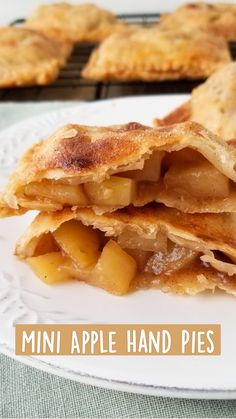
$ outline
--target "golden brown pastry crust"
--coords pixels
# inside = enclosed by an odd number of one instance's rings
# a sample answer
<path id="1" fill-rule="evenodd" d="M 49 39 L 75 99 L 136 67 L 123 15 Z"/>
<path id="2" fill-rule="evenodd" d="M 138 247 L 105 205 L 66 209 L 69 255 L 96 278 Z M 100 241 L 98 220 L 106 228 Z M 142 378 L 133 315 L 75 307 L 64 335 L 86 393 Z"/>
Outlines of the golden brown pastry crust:
<path id="1" fill-rule="evenodd" d="M 190 3 L 179 7 L 175 12 L 161 16 L 160 23 L 162 27 L 169 27 L 182 28 L 183 25 L 191 30 L 202 29 L 223 37 L 228 41 L 232 41 L 236 40 L 236 28 L 235 24 L 236 18 L 236 5 L 232 3 L 207 4 L 207 3 L 200 2 L 198 3 Z"/>
<path id="2" fill-rule="evenodd" d="M 162 119 L 155 120 L 155 126 L 161 126 L 168 125 L 190 120 L 196 121 L 205 127 L 226 140 L 236 138 L 236 63 L 233 62 L 224 66 L 216 72 L 204 83 L 193 90 L 190 100 L 185 103 Z"/>
<path id="3" fill-rule="evenodd" d="M 82 72 L 83 77 L 96 80 L 143 80 L 147 81 L 175 79 L 183 79 L 187 78 L 194 79 L 205 78 L 218 68 L 223 64 L 229 62 L 231 58 L 227 44 L 223 39 L 204 32 L 196 31 L 191 32 L 183 30 L 167 29 L 162 30 L 157 27 L 147 28 L 135 28 L 131 27 L 113 34 L 106 39 L 97 49 L 93 51 L 89 60 Z"/>
<path id="4" fill-rule="evenodd" d="M 97 42 L 102 40 L 116 30 L 124 26 L 111 12 L 110 12 L 90 3 L 80 4 L 71 4 L 64 2 L 39 6 L 27 20 L 26 26 L 41 32 L 53 38 L 70 41 L 71 42 Z"/>
<path id="5" fill-rule="evenodd" d="M 2 207 L 9 207 L 16 210 L 21 208 L 19 194 L 22 187 L 32 182 L 39 182 L 43 179 L 63 180 L 76 177 L 76 183 L 101 182 L 112 175 L 135 169 L 142 168 L 145 160 L 156 150 L 170 152 L 190 147 L 202 154 L 209 162 L 232 181 L 236 183 L 236 150 L 198 124 L 191 122 L 181 124 L 158 128 L 152 128 L 136 123 L 106 127 L 97 127 L 74 125 L 68 125 L 58 130 L 46 139 L 32 146 L 21 159 L 16 170 L 12 175 L 2 197 Z M 201 211 L 211 212 L 236 211 L 236 201 L 235 194 L 232 190 L 230 195 L 226 200 L 218 199 L 206 202 L 199 199 L 192 202 L 184 202 L 188 212 L 197 212 Z M 135 205 L 141 206 L 156 199 L 168 205 L 171 196 L 162 198 L 163 188 L 157 183 L 154 188 L 146 186 L 144 192 L 135 200 Z M 174 206 L 184 211 L 183 205 L 180 198 L 173 196 Z M 58 206 L 54 208 L 50 208 L 44 210 L 57 210 Z"/>
<path id="6" fill-rule="evenodd" d="M 175 124 L 185 122 L 191 120 L 191 100 L 184 103 L 177 108 L 172 111 L 163 118 L 156 118 L 154 121 L 154 125 L 157 127 Z"/>
<path id="7" fill-rule="evenodd" d="M 29 227 L 24 235 L 19 241 L 16 247 L 16 255 L 22 259 L 33 256 L 40 239 L 46 233 L 55 231 L 61 224 L 72 219 L 76 219 L 87 225 L 92 226 L 102 231 L 109 237 L 116 237 L 127 230 L 135 232 L 141 237 L 150 238 L 158 237 L 158 232 L 165 233 L 170 240 L 182 246 L 189 247 L 207 255 L 216 250 L 226 254 L 235 260 L 236 252 L 235 215 L 229 214 L 183 214 L 174 209 L 169 209 L 161 206 L 138 208 L 131 207 L 108 214 L 98 216 L 92 211 L 88 209 L 67 210 L 51 213 L 40 213 Z M 181 272 L 176 272 L 170 276 L 163 275 L 148 277 L 141 273 L 136 280 L 139 287 L 141 283 L 145 286 L 145 280 L 147 287 L 154 286 L 163 290 L 178 293 L 194 294 L 209 289 L 213 290 L 217 287 L 236 295 L 236 274 L 229 276 L 224 272 L 213 269 L 205 263 L 201 265 L 194 265 Z M 236 270 L 235 263 L 231 262 L 232 269 Z"/>
<path id="8" fill-rule="evenodd" d="M 71 44 L 65 43 L 59 43 L 48 38 L 43 35 L 31 30 L 15 27 L 4 27 L 0 29 L 0 87 L 7 87 L 33 85 L 44 85 L 52 83 L 57 77 L 59 72 L 60 67 L 64 65 L 72 49 Z"/>

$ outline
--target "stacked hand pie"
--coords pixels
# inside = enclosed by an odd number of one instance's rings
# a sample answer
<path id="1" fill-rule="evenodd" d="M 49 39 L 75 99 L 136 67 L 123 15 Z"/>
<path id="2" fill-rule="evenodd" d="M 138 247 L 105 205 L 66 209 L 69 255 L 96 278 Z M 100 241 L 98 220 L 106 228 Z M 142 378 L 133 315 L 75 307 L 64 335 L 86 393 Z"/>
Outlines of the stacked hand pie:
<path id="1" fill-rule="evenodd" d="M 135 123 L 106 127 L 93 127 L 74 125 L 65 126 L 27 151 L 20 161 L 17 169 L 11 176 L 1 198 L 1 215 L 16 215 L 31 209 L 41 211 L 16 246 L 16 255 L 27 262 L 38 276 L 47 283 L 51 283 L 74 278 L 102 288 L 115 294 L 122 295 L 136 288 L 153 287 L 176 293 L 194 294 L 202 291 L 220 289 L 236 295 L 236 232 L 235 223 L 236 201 L 236 150 L 197 123 L 186 122 L 181 124 L 157 128 L 153 128 Z"/>

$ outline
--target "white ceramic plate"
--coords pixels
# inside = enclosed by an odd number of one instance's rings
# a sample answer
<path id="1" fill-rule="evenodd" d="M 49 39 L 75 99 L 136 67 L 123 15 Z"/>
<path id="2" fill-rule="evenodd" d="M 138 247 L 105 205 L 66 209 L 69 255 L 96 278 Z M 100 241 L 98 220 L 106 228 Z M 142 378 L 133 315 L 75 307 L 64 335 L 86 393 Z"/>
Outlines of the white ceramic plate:
<path id="1" fill-rule="evenodd" d="M 74 282 L 52 287 L 45 285 L 36 278 L 25 264 L 16 260 L 12 254 L 15 243 L 33 217 L 33 213 L 24 216 L 0 220 L 0 349 L 4 353 L 14 357 L 14 324 L 19 323 L 155 323 L 220 323 L 222 327 L 222 355 L 218 357 L 149 357 L 29 357 L 15 357 L 19 360 L 40 369 L 86 383 L 116 389 L 141 393 L 176 397 L 207 398 L 236 398 L 236 358 L 235 354 L 236 342 L 236 301 L 233 297 L 222 294 L 187 297 L 164 294 L 156 290 L 139 291 L 124 297 L 113 296 L 103 291 L 78 282 Z M 69 122 L 73 123 L 106 125 L 131 121 L 138 121 L 150 125 L 154 117 L 163 115 L 186 100 L 186 96 L 155 96 L 127 98 L 80 105 L 75 107 L 54 112 L 24 121 L 0 133 L 0 187 L 5 183 L 6 177 L 26 148 L 34 142 L 52 131 L 57 127 Z"/>

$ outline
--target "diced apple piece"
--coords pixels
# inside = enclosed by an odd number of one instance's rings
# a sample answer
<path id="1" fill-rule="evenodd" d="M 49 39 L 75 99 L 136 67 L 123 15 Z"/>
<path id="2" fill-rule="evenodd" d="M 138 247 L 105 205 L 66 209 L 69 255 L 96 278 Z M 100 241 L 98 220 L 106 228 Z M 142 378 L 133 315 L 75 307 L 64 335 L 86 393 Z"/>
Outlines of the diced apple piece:
<path id="1" fill-rule="evenodd" d="M 98 262 L 91 276 L 90 283 L 98 287 L 100 287 L 114 294 L 119 295 L 125 294 L 128 292 L 130 284 L 132 280 L 135 276 L 137 268 L 136 261 L 127 253 L 114 241 L 110 240 L 105 246 L 100 257 Z"/>
<path id="2" fill-rule="evenodd" d="M 81 268 L 85 268 L 92 265 L 95 265 L 100 255 L 99 250 L 100 243 L 98 231 L 94 230 L 90 227 L 84 225 L 80 222 L 75 220 L 71 220 L 62 224 L 53 234 L 54 237 L 57 243 L 64 253 L 69 257 Z"/>
<path id="3" fill-rule="evenodd" d="M 138 180 L 156 182 L 159 180 L 161 172 L 161 164 L 164 157 L 165 153 L 160 151 L 155 151 L 157 152 L 153 152 L 151 156 L 145 161 L 143 169 L 139 170 L 135 170 L 126 172 L 127 176 Z"/>
<path id="4" fill-rule="evenodd" d="M 178 245 L 171 242 L 167 253 L 158 252 L 151 256 L 146 265 L 145 270 L 147 272 L 154 273 L 155 275 L 159 275 L 164 273 L 168 275 L 172 274 L 172 273 L 177 271 L 186 267 L 197 258 L 198 252 L 186 248 Z"/>
<path id="5" fill-rule="evenodd" d="M 25 195 L 35 197 L 44 197 L 65 205 L 80 205 L 80 206 L 88 204 L 88 200 L 83 190 L 82 185 L 78 185 L 62 184 L 48 180 L 43 180 L 40 182 L 32 182 L 25 186 L 24 191 Z"/>
<path id="6" fill-rule="evenodd" d="M 146 251 L 152 251 L 154 252 L 159 251 L 163 251 L 163 252 L 167 250 L 167 237 L 166 233 L 159 232 L 156 238 L 155 239 L 147 238 L 141 236 L 134 231 L 125 230 L 118 237 L 118 242 L 122 248 L 135 249 L 140 249 Z"/>
<path id="7" fill-rule="evenodd" d="M 85 191 L 89 198 L 92 204 L 106 206 L 127 206 L 132 203 L 135 197 L 136 189 L 136 182 L 131 179 L 120 177 L 113 176 L 108 179 L 100 183 L 92 182 L 87 183 L 84 185 Z"/>
<path id="8" fill-rule="evenodd" d="M 48 284 L 52 284 L 54 283 L 72 279 L 69 273 L 61 271 L 59 268 L 65 261 L 65 257 L 59 252 L 53 252 L 42 255 L 34 257 L 27 258 L 27 262 L 30 266 L 35 274 L 44 282 Z"/>
<path id="9" fill-rule="evenodd" d="M 221 173 L 212 165 L 209 162 L 205 161 L 200 163 L 179 163 L 173 164 L 165 175 L 164 180 L 167 189 L 182 193 L 184 192 L 199 198 L 205 198 L 209 197 L 218 198 L 224 198 L 228 196 L 230 191 L 230 183 L 228 178 Z"/>

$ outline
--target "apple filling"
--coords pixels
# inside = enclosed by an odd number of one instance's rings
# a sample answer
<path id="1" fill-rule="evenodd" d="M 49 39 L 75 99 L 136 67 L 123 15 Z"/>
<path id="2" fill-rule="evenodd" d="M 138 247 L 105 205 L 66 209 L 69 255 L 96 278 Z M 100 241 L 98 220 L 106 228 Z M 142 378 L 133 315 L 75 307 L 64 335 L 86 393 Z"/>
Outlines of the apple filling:
<path id="1" fill-rule="evenodd" d="M 226 198 L 230 192 L 230 183 L 228 178 L 218 171 L 215 167 L 210 165 L 207 161 L 194 163 L 186 162 L 181 163 L 177 162 L 170 166 L 164 177 L 164 183 L 167 190 L 173 190 L 180 194 L 188 194 L 198 198 L 203 199 L 211 197 L 216 198 Z"/>
<path id="2" fill-rule="evenodd" d="M 142 205 L 151 201 L 155 200 L 155 191 L 159 188 L 164 189 L 169 195 L 186 196 L 193 198 L 204 200 L 210 198 L 224 199 L 230 195 L 231 181 L 196 151 L 187 148 L 176 152 L 165 153 L 160 151 L 152 153 L 151 157 L 146 160 L 142 169 L 138 170 L 132 170 L 113 175 L 109 178 L 101 182 L 89 182 L 79 185 L 79 181 L 76 177 L 59 180 L 44 179 L 39 182 L 33 182 L 26 185 L 20 195 L 20 202 L 22 207 L 38 209 L 44 211 L 48 205 L 48 210 L 61 209 L 65 206 L 96 207 L 96 206 L 109 209 L 114 209 L 124 207 L 131 204 L 139 205 L 138 201 L 146 190 L 145 201 Z"/>
<path id="3" fill-rule="evenodd" d="M 78 279 L 117 295 L 122 295 L 127 293 L 133 288 L 138 276 L 145 276 L 145 282 L 150 277 L 150 285 L 154 278 L 170 278 L 180 272 L 191 272 L 197 264 L 203 266 L 201 259 L 203 253 L 177 244 L 169 240 L 163 232 L 158 233 L 156 238 L 147 238 L 139 236 L 136 231 L 126 231 L 115 237 L 109 238 L 99 230 L 83 225 L 80 221 L 72 220 L 63 223 L 54 233 L 46 233 L 39 238 L 32 257 L 28 257 L 27 261 L 36 275 L 46 283 L 51 284 L 72 279 Z M 224 261 L 221 268 L 224 269 Z M 138 284 L 136 288 L 142 287 Z"/>

